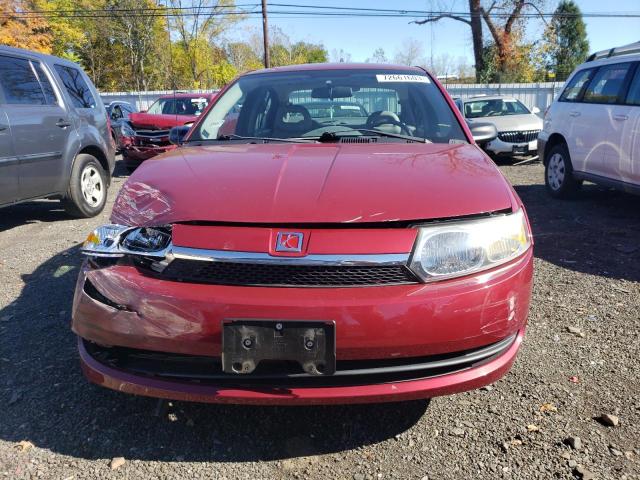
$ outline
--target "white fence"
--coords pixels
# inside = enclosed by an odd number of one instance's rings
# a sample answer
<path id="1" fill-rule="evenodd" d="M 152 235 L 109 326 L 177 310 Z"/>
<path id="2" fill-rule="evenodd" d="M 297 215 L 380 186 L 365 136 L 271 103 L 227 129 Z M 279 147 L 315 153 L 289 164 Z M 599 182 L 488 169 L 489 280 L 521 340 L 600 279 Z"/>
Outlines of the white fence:
<path id="1" fill-rule="evenodd" d="M 543 112 L 561 91 L 563 83 L 548 82 L 543 83 L 499 84 L 451 84 L 445 85 L 451 96 L 464 98 L 484 94 L 489 95 L 500 94 L 515 97 L 530 108 L 537 107 Z M 125 101 L 135 105 L 141 110 L 146 110 L 161 95 L 170 94 L 174 91 L 147 91 L 145 92 L 109 92 L 101 93 L 102 100 L 106 104 L 112 101 Z M 208 93 L 214 92 L 218 90 L 190 90 L 189 93 Z"/>
<path id="2" fill-rule="evenodd" d="M 155 91 L 133 92 L 100 92 L 100 96 L 105 105 L 114 101 L 124 101 L 136 106 L 140 110 L 146 110 L 162 95 L 171 95 L 175 92 L 172 89 L 167 91 Z M 202 94 L 203 93 L 214 93 L 220 90 L 179 90 L 179 92 Z"/>
<path id="3" fill-rule="evenodd" d="M 537 107 L 543 112 L 551 103 L 561 91 L 563 87 L 563 82 L 547 82 L 545 83 L 496 84 L 447 84 L 445 87 L 452 97 L 458 97 L 465 98 L 477 95 L 495 95 L 497 94 L 510 96 L 519 100 L 530 108 Z"/>

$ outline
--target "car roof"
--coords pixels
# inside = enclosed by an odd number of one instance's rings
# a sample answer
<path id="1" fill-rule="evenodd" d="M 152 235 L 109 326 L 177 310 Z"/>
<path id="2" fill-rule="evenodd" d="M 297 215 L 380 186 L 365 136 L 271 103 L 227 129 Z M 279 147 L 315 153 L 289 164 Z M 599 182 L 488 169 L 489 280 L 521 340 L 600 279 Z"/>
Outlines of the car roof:
<path id="1" fill-rule="evenodd" d="M 613 56 L 585 62 L 577 67 L 574 72 L 585 69 L 598 67 L 604 65 L 632 62 L 640 60 L 640 54 L 634 54 L 629 54 Z"/>
<path id="2" fill-rule="evenodd" d="M 490 100 L 503 100 L 518 101 L 514 97 L 503 95 L 476 95 L 478 96 L 467 97 L 469 98 L 460 99 L 464 103 L 473 101 Z"/>
<path id="3" fill-rule="evenodd" d="M 426 71 L 419 67 L 408 66 L 404 65 L 384 64 L 362 63 L 315 63 L 311 64 L 303 64 L 284 66 L 251 71 L 244 74 L 245 75 L 266 74 L 284 72 L 311 71 L 340 70 L 360 70 L 383 71 L 392 70 L 424 75 Z"/>
<path id="4" fill-rule="evenodd" d="M 78 69 L 83 70 L 83 68 L 78 64 L 69 60 L 59 57 L 30 50 L 0 45 L 0 53 L 27 56 L 29 56 L 33 58 L 37 58 L 46 62 L 53 62 L 57 64 L 63 65 L 72 66 Z"/>
<path id="5" fill-rule="evenodd" d="M 183 98 L 205 98 L 211 101 L 216 95 L 216 93 L 199 93 L 179 92 L 169 94 L 164 94 L 159 96 L 159 99 Z"/>

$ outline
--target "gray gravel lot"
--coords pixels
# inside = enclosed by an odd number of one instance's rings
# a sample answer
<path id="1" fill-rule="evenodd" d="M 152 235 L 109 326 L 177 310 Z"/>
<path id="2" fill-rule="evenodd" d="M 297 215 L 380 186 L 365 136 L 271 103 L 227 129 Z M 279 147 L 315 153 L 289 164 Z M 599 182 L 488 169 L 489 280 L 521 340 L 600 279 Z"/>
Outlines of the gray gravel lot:
<path id="1" fill-rule="evenodd" d="M 553 201 L 544 193 L 542 165 L 501 166 L 524 200 L 532 222 L 536 241 L 535 284 L 529 328 L 514 369 L 493 387 L 425 402 L 368 406 L 298 408 L 217 406 L 174 402 L 158 412 L 156 400 L 125 395 L 87 384 L 79 371 L 74 337 L 68 327 L 72 295 L 80 260 L 77 247 L 89 230 L 108 219 L 108 213 L 92 220 L 70 220 L 54 202 L 34 202 L 0 210 L 0 476 L 7 478 L 217 478 L 452 479 L 640 479 L 640 242 L 640 198 L 587 186 L 575 201 Z M 618 426 L 605 426 L 596 419 L 604 413 L 619 417 Z M 116 178 L 106 212 L 124 178 Z M 124 463 L 112 470 L 111 461 L 124 456 Z"/>

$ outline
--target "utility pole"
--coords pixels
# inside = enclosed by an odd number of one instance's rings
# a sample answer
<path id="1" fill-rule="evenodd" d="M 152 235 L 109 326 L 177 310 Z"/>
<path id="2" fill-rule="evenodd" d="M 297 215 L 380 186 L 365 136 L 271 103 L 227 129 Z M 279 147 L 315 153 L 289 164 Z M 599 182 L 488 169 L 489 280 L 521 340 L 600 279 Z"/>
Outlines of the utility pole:
<path id="1" fill-rule="evenodd" d="M 263 29 L 264 55 L 264 62 L 265 68 L 270 68 L 269 40 L 268 26 L 267 7 L 267 0 L 262 0 L 262 7 Z"/>

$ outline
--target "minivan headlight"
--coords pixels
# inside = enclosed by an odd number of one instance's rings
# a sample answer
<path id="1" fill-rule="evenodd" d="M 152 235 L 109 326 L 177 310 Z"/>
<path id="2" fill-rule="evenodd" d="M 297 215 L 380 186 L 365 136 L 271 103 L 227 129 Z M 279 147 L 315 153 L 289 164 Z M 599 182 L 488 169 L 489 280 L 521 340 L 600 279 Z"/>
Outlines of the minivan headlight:
<path id="1" fill-rule="evenodd" d="M 428 282 L 461 276 L 488 269 L 507 262 L 523 254 L 531 246 L 531 236 L 522 207 L 515 213 L 479 219 L 450 222 L 421 226 L 409 266 L 423 281 Z"/>
<path id="2" fill-rule="evenodd" d="M 90 256 L 113 257 L 120 257 L 128 254 L 150 256 L 164 256 L 171 243 L 171 227 L 133 227 L 114 224 L 107 224 L 99 227 L 89 234 L 81 248 L 82 253 Z"/>

